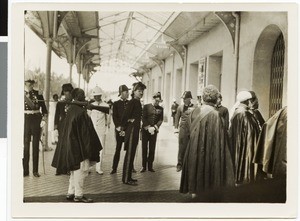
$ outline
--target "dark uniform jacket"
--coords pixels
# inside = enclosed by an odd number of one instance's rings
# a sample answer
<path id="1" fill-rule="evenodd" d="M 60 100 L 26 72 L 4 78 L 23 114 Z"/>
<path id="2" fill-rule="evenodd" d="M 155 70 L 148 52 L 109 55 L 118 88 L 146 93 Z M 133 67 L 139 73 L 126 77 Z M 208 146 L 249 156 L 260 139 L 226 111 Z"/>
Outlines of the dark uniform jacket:
<path id="1" fill-rule="evenodd" d="M 38 91 L 33 89 L 29 92 L 26 92 L 25 90 L 25 94 L 29 93 L 29 99 L 34 103 L 35 107 L 33 108 L 31 108 L 29 104 L 27 104 L 26 100 L 24 103 L 24 109 L 27 110 L 40 110 L 41 107 L 41 111 L 42 115 L 44 115 L 48 114 L 48 112 L 45 104 L 43 95 L 39 94 L 39 92 Z"/>
<path id="2" fill-rule="evenodd" d="M 143 110 L 143 115 L 142 119 L 143 125 L 141 126 L 145 129 L 150 126 L 152 127 L 156 125 L 159 128 L 163 121 L 163 108 L 160 106 L 159 105 L 155 106 L 151 103 L 149 104 L 144 105 Z"/>
<path id="3" fill-rule="evenodd" d="M 66 105 L 68 104 L 58 102 L 56 106 L 56 108 L 54 120 L 54 124 L 57 129 L 61 128 L 60 127 L 61 122 L 65 119 L 66 115 Z"/>
<path id="4" fill-rule="evenodd" d="M 123 100 L 121 99 L 113 103 L 113 121 L 115 125 L 116 128 L 120 126 L 121 126 L 122 117 L 125 109 L 128 102 L 128 100 Z"/>
<path id="5" fill-rule="evenodd" d="M 171 107 L 172 117 L 175 117 L 177 110 L 177 109 L 179 105 L 180 104 L 174 103 L 173 103 Z"/>
<path id="6" fill-rule="evenodd" d="M 177 112 L 175 118 L 175 128 L 181 127 L 185 125 L 187 121 L 189 115 L 195 108 L 194 103 L 193 105 L 192 103 L 187 106 L 183 104 L 178 107 Z"/>
<path id="7" fill-rule="evenodd" d="M 124 112 L 123 117 L 122 115 L 121 126 L 122 130 L 125 130 L 125 142 L 124 149 L 127 150 L 130 144 L 130 143 L 133 145 L 137 145 L 139 137 L 139 133 L 142 115 L 142 108 L 140 100 L 132 98 L 128 103 Z M 132 142 L 130 142 L 130 138 Z"/>

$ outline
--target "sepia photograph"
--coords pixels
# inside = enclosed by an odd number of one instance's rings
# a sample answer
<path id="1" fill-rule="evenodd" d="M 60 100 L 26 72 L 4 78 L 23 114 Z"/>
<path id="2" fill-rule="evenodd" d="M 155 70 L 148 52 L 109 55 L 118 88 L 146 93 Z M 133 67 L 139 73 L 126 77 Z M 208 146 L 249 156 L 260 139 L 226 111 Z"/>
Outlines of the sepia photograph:
<path id="1" fill-rule="evenodd" d="M 12 12 L 16 19 L 12 23 L 12 48 L 20 48 L 12 54 L 12 69 L 11 84 L 18 89 L 11 89 L 11 96 L 17 99 L 12 104 L 11 129 L 10 169 L 12 217 L 84 217 L 88 218 L 107 217 L 207 218 L 234 217 L 292 217 L 296 215 L 297 193 L 297 180 L 295 174 L 297 170 L 297 125 L 292 122 L 297 116 L 297 73 L 295 58 L 290 49 L 297 46 L 297 40 L 290 36 L 290 29 L 295 28 L 296 4 L 251 4 L 245 5 L 223 4 L 103 4 L 33 4 L 18 3 L 13 6 Z M 220 215 L 212 212 L 217 208 L 221 208 Z M 157 209 L 161 211 L 154 214 L 149 211 Z M 114 208 L 122 208 L 118 214 Z M 53 211 L 44 211 L 49 206 Z"/>

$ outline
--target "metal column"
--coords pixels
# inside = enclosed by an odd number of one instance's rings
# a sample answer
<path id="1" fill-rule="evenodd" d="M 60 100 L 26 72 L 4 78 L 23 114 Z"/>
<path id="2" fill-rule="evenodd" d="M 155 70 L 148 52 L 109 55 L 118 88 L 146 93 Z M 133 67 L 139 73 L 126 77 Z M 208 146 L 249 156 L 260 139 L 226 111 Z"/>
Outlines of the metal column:
<path id="1" fill-rule="evenodd" d="M 73 64 L 71 63 L 69 63 L 69 68 L 70 66 L 69 73 L 69 80 L 72 85 L 72 70 Z"/>
<path id="2" fill-rule="evenodd" d="M 52 44 L 53 40 L 51 38 L 47 38 L 46 42 L 47 46 L 46 68 L 45 85 L 45 102 L 48 112 L 49 110 L 49 106 L 50 92 L 50 88 L 51 70 L 51 62 L 52 48 Z M 49 119 L 47 116 L 46 121 L 44 135 L 45 133 L 45 147 L 47 150 L 48 146 L 48 131 Z"/>

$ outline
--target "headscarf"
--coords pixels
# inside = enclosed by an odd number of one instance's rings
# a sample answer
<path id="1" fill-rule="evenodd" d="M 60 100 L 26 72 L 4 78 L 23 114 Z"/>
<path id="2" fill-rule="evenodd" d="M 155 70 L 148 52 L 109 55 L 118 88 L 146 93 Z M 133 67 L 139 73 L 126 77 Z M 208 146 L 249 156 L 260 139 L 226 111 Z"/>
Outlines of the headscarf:
<path id="1" fill-rule="evenodd" d="M 237 99 L 236 97 L 237 102 L 234 104 L 229 113 L 229 119 L 231 120 L 232 117 L 236 109 L 240 104 L 242 102 L 252 98 L 252 94 L 248 91 L 242 91 L 237 94 Z"/>

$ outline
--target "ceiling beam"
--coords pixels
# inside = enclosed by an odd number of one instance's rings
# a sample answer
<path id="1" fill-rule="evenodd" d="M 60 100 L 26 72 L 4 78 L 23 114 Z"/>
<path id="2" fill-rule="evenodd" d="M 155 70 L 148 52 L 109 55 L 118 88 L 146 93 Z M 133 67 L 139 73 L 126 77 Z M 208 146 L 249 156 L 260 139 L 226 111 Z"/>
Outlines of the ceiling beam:
<path id="1" fill-rule="evenodd" d="M 132 22 L 133 14 L 135 12 L 130 12 L 126 23 L 122 37 L 122 41 L 121 39 L 118 49 L 118 54 L 116 56 L 117 58 L 121 50 L 123 45 L 128 31 L 131 23 Z"/>
<path id="2" fill-rule="evenodd" d="M 173 22 L 178 16 L 181 13 L 179 12 L 173 12 L 161 28 L 155 35 L 149 43 L 145 48 L 144 51 L 143 51 L 139 54 L 137 58 L 132 65 L 132 66 L 136 66 L 135 65 L 138 61 L 143 55 L 145 52 L 145 51 L 149 50 L 149 49 L 156 41 L 161 35 L 161 33 L 163 33 Z"/>

